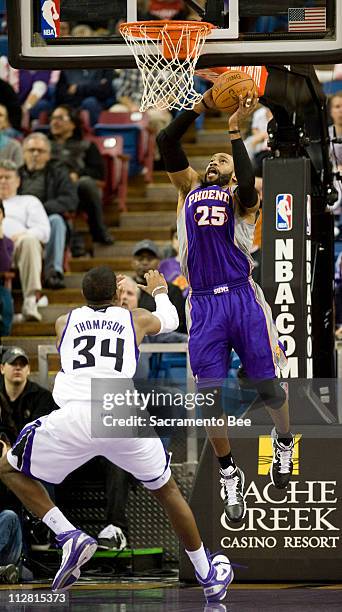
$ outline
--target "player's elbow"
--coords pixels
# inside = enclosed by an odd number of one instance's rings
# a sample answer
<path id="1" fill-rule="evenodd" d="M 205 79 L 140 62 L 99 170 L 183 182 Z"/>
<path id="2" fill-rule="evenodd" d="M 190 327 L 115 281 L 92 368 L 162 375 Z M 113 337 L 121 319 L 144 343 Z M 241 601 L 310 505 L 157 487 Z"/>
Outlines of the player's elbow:
<path id="1" fill-rule="evenodd" d="M 241 205 L 245 208 L 253 208 L 257 204 L 258 200 L 258 193 L 254 186 L 254 182 L 252 180 L 249 184 L 242 186 L 239 185 L 237 194 Z"/>
<path id="2" fill-rule="evenodd" d="M 170 333 L 177 330 L 179 326 L 179 318 L 178 313 L 176 307 L 172 305 L 168 313 L 167 317 L 165 317 L 162 327 L 162 329 L 160 333 Z"/>
<path id="3" fill-rule="evenodd" d="M 159 319 L 160 325 L 160 329 L 158 334 L 165 333 L 170 333 L 177 330 L 179 326 L 179 318 L 177 310 L 171 303 L 166 310 L 164 307 L 163 310 L 159 307 L 153 314 Z"/>
<path id="4" fill-rule="evenodd" d="M 167 133 L 165 129 L 162 129 L 158 134 L 156 140 L 157 145 L 161 154 L 169 149 L 170 145 L 170 140 L 171 140 Z"/>

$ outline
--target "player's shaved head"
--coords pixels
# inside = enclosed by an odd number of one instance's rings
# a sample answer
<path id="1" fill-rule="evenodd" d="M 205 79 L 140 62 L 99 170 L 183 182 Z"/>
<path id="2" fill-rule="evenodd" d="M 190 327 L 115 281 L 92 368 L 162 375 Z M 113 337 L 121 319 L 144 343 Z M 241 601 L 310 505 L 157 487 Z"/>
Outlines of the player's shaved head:
<path id="1" fill-rule="evenodd" d="M 111 268 L 107 266 L 99 266 L 88 271 L 83 278 L 82 287 L 83 294 L 88 303 L 93 304 L 101 304 L 109 302 L 112 302 L 116 294 L 117 288 L 116 278 L 115 274 Z"/>

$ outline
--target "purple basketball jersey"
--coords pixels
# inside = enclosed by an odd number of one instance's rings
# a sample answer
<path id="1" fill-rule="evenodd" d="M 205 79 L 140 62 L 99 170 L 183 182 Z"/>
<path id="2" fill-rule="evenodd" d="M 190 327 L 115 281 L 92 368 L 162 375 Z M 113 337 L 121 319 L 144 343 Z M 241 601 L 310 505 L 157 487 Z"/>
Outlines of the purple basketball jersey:
<path id="1" fill-rule="evenodd" d="M 240 217 L 234 207 L 232 193 L 230 189 L 225 190 L 215 185 L 208 187 L 197 187 L 187 195 L 183 208 L 178 218 L 178 234 L 180 245 L 180 254 L 183 273 L 188 279 L 190 286 L 193 291 L 208 289 L 227 284 L 236 284 L 248 279 L 253 267 L 253 261 L 249 252 L 253 241 L 254 225 L 248 224 Z"/>

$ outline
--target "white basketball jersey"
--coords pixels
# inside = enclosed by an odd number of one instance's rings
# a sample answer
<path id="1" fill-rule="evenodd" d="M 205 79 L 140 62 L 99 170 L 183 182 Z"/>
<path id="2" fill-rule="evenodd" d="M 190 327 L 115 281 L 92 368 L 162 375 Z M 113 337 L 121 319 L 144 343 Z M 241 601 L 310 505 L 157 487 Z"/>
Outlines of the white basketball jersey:
<path id="1" fill-rule="evenodd" d="M 131 379 L 135 374 L 139 352 L 137 346 L 131 313 L 124 308 L 111 306 L 100 310 L 95 310 L 87 306 L 83 306 L 70 312 L 59 348 L 61 360 L 61 370 L 57 375 L 52 396 L 61 408 L 68 401 L 80 400 L 91 401 L 91 378 L 123 378 Z"/>

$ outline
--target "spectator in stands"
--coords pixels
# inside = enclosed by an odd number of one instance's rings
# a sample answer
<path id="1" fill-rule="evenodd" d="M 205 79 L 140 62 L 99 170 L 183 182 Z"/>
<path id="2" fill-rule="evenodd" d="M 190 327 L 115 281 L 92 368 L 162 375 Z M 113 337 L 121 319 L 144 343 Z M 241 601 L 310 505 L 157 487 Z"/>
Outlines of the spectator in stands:
<path id="1" fill-rule="evenodd" d="M 4 285 L 3 279 L 0 276 L 0 337 L 9 335 L 11 330 L 13 315 L 13 303 L 10 291 Z M 5 214 L 3 202 L 0 199 L 0 274 L 10 271 L 14 246 L 12 241 L 4 235 L 3 222 Z"/>
<path id="2" fill-rule="evenodd" d="M 56 88 L 56 103 L 58 106 L 66 104 L 74 108 L 81 108 L 89 111 L 91 124 L 94 125 L 97 121 L 100 112 L 105 109 L 110 107 L 115 101 L 112 85 L 112 70 L 102 69 L 70 69 L 68 70 L 62 70 Z"/>
<path id="3" fill-rule="evenodd" d="M 59 71 L 39 70 L 16 69 L 10 66 L 8 59 L 5 55 L 0 58 L 0 77 L 10 84 L 18 95 L 20 104 L 23 111 L 29 112 L 31 119 L 37 119 L 41 111 L 50 111 L 54 102 L 50 92 L 54 89 L 59 76 Z"/>
<path id="4" fill-rule="evenodd" d="M 146 19 L 175 20 L 183 20 L 188 18 L 188 10 L 183 0 L 149 0 L 147 7 L 148 13 Z"/>
<path id="5" fill-rule="evenodd" d="M 77 193 L 74 184 L 70 179 L 68 171 L 62 164 L 51 161 L 51 145 L 47 136 L 38 132 L 34 132 L 25 139 L 23 145 L 25 165 L 20 169 L 21 185 L 19 191 L 20 195 L 34 196 L 42 202 L 49 219 L 51 230 L 50 238 L 46 245 L 44 272 L 45 284 L 46 288 L 57 289 L 64 288 L 64 279 L 63 260 L 68 228 L 67 224 L 69 215 L 76 210 L 78 203 Z"/>
<path id="6" fill-rule="evenodd" d="M 188 284 L 186 280 L 181 271 L 180 263 L 179 250 L 179 244 L 177 232 L 177 228 L 172 226 L 171 233 L 171 241 L 172 251 L 171 256 L 161 261 L 159 267 L 159 271 L 164 274 L 165 279 L 169 282 L 178 287 L 182 292 L 184 298 L 186 299 L 188 292 Z"/>
<path id="7" fill-rule="evenodd" d="M 2 79 L 0 77 L 0 104 L 4 106 L 7 110 L 8 114 L 9 125 L 6 129 L 6 134 L 12 137 L 20 136 L 21 134 L 22 110 L 18 96 L 11 85 L 10 85 Z"/>
<path id="8" fill-rule="evenodd" d="M 267 144 L 268 139 L 267 126 L 272 117 L 272 112 L 266 107 L 262 106 L 255 111 L 252 119 L 251 130 L 252 134 L 245 142 L 247 149 L 255 168 L 255 171 L 258 176 L 262 176 L 262 163 L 264 158 L 270 155 L 270 151 Z"/>
<path id="9" fill-rule="evenodd" d="M 8 113 L 7 109 L 4 105 L 0 105 L 0 161 L 5 159 L 12 160 L 19 168 L 23 163 L 23 159 L 22 148 L 19 142 L 13 138 L 12 138 L 6 133 L 9 127 Z"/>
<path id="10" fill-rule="evenodd" d="M 60 105 L 53 111 L 50 121 L 50 134 L 52 149 L 52 158 L 61 161 L 67 166 L 71 179 L 77 187 L 80 208 L 86 212 L 88 217 L 89 228 L 94 241 L 107 245 L 113 244 L 113 239 L 104 223 L 103 216 L 101 193 L 96 181 L 103 181 L 105 177 L 105 168 L 103 159 L 95 143 L 83 138 L 81 118 L 79 112 L 66 105 Z"/>
<path id="11" fill-rule="evenodd" d="M 0 369 L 1 373 L 0 380 L 0 432 L 2 431 L 6 445 L 10 447 L 15 441 L 22 428 L 30 422 L 49 413 L 57 408 L 53 400 L 51 392 L 29 379 L 30 373 L 29 357 L 21 347 L 13 346 L 5 351 L 2 357 Z M 7 492 L 7 505 L 17 512 L 21 512 L 21 506 L 16 498 Z M 43 536 L 44 544 L 48 544 L 47 529 L 43 533 L 40 528 L 39 537 Z M 19 534 L 21 539 L 20 531 L 17 535 L 17 540 L 13 539 L 10 544 L 18 550 Z M 30 533 L 30 540 L 36 542 L 38 533 Z M 18 530 L 17 523 L 11 515 L 12 528 Z M 35 527 L 31 516 L 30 521 L 30 532 Z M 0 499 L 3 504 L 3 496 L 0 491 Z M 53 495 L 53 488 L 50 484 L 49 489 Z M 0 552 L 1 550 L 1 527 L 0 529 Z M 7 563 L 16 563 L 14 558 Z M 2 564 L 1 553 L 0 554 L 0 564 Z"/>
<path id="12" fill-rule="evenodd" d="M 70 37 L 71 33 L 71 25 L 69 22 L 65 21 L 61 21 L 60 24 L 60 37 Z"/>
<path id="13" fill-rule="evenodd" d="M 11 421 L 13 429 L 13 436 L 8 436 L 11 443 L 15 441 L 22 428 L 28 423 L 44 415 L 48 414 L 53 410 L 57 409 L 50 391 L 38 384 L 29 380 L 30 372 L 30 364 L 28 354 L 20 347 L 12 346 L 3 353 L 0 369 L 1 374 L 0 381 L 0 406 L 2 414 L 6 413 Z"/>
<path id="14" fill-rule="evenodd" d="M 48 242 L 50 235 L 50 224 L 44 208 L 40 200 L 33 196 L 17 194 L 20 183 L 20 179 L 17 168 L 12 161 L 5 160 L 0 162 L 0 197 L 3 201 L 6 216 L 3 222 L 4 235 L 11 239 L 14 244 L 14 266 L 18 268 L 23 295 L 22 315 L 28 320 L 40 321 L 42 317 L 37 308 L 36 294 L 41 291 L 42 251 L 42 246 Z"/>
<path id="15" fill-rule="evenodd" d="M 152 240 L 144 240 L 139 242 L 134 246 L 133 251 L 132 267 L 134 271 L 134 280 L 141 285 L 146 285 L 146 281 L 143 275 L 151 269 L 158 269 L 160 262 L 160 256 L 158 247 Z M 180 325 L 177 331 L 183 333 L 187 334 L 185 316 L 185 300 L 180 289 L 172 284 L 168 283 L 168 291 L 170 300 L 176 308 L 178 313 Z M 155 299 L 142 290 L 139 299 L 138 306 L 146 309 L 152 312 L 156 309 Z"/>
<path id="16" fill-rule="evenodd" d="M 80 37 L 78 38 L 87 37 L 91 37 L 95 35 L 95 30 L 94 32 L 93 28 L 86 24 L 79 24 L 75 26 L 74 26 L 71 32 L 72 37 Z"/>
<path id="17" fill-rule="evenodd" d="M 332 121 L 332 125 L 329 126 L 329 134 L 331 143 L 330 148 L 330 155 L 333 166 L 333 170 L 335 174 L 334 185 L 337 190 L 339 196 L 332 209 L 336 219 L 337 225 L 341 227 L 342 199 L 342 90 L 334 95 L 330 100 L 330 113 Z"/>

